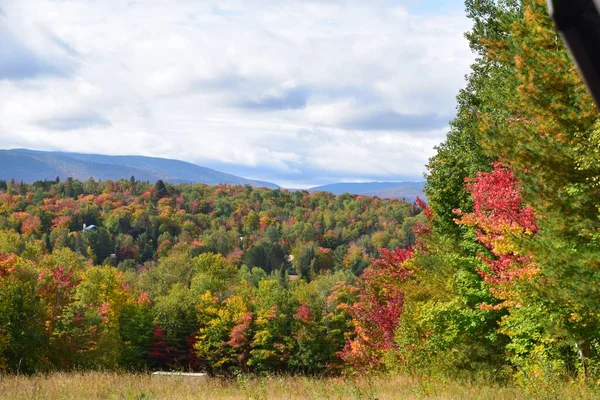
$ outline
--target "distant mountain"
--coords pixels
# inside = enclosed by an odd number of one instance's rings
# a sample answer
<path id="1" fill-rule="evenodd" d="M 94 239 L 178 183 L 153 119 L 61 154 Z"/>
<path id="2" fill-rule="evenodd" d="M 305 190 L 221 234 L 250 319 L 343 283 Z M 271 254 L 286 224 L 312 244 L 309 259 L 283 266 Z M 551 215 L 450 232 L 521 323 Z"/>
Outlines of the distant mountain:
<path id="1" fill-rule="evenodd" d="M 201 183 L 213 185 L 221 183 L 228 184 L 247 184 L 257 187 L 279 188 L 273 183 L 247 179 L 196 165 L 191 163 L 169 159 L 139 156 L 113 156 L 60 152 L 46 152 L 21 149 L 13 150 L 0 150 L 0 179 L 7 180 L 14 179 L 26 182 L 32 182 L 45 179 L 52 180 L 58 177 L 63 180 L 69 177 L 81 180 L 90 178 L 106 180 L 128 179 L 132 176 L 141 181 L 152 181 L 162 180 L 174 183 Z"/>
<path id="2" fill-rule="evenodd" d="M 345 193 L 366 195 L 371 196 L 376 196 L 382 198 L 390 198 L 405 199 L 411 202 L 415 201 L 417 196 L 426 201 L 426 196 L 424 192 L 424 188 L 425 182 L 368 182 L 366 183 L 338 183 L 314 187 L 307 190 L 310 192 L 323 191 L 330 192 L 337 195 Z"/>

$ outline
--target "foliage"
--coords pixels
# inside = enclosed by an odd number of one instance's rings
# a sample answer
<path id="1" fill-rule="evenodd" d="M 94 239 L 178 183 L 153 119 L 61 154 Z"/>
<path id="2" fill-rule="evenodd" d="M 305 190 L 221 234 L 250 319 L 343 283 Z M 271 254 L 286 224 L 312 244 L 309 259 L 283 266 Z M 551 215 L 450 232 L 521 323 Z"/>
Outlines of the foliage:
<path id="1" fill-rule="evenodd" d="M 346 342 L 344 349 L 340 353 L 341 358 L 359 370 L 381 369 L 385 354 L 395 349 L 394 334 L 399 318 L 402 314 L 404 302 L 404 294 L 399 285 L 411 275 L 412 271 L 405 265 L 412 255 L 412 251 L 408 249 L 397 249 L 393 252 L 381 248 L 381 258 L 374 260 L 371 266 L 365 270 L 357 284 L 353 289 L 357 292 L 355 302 L 348 306 L 348 312 L 352 319 L 354 330 L 354 337 Z"/>
<path id="2" fill-rule="evenodd" d="M 152 185 L 134 180 L 83 183 L 70 179 L 63 183 L 58 181 L 21 184 L 18 193 L 7 187 L 0 195 L 0 330 L 0 370 L 30 372 L 60 369 L 168 369 L 201 370 L 216 373 L 289 371 L 311 373 L 340 369 L 342 362 L 338 355 L 351 335 L 358 316 L 348 312 L 357 297 L 344 295 L 339 287 L 352 284 L 360 273 L 367 277 L 372 256 L 399 254 L 376 246 L 409 245 L 406 219 L 420 212 L 420 206 L 398 201 L 347 195 L 338 196 L 234 186 L 172 185 L 162 181 Z M 394 302 L 387 309 L 399 314 Z M 407 241 L 390 239 L 403 236 Z"/>
<path id="3" fill-rule="evenodd" d="M 598 183 L 597 153 L 598 113 L 570 57 L 558 37 L 548 16 L 546 2 L 541 0 L 467 1 L 467 13 L 474 23 L 467 37 L 477 58 L 465 89 L 459 94 L 459 109 L 450 134 L 429 164 L 427 192 L 433 214 L 429 234 L 415 259 L 417 275 L 428 289 L 422 292 L 423 297 L 406 298 L 405 315 L 414 329 L 400 323 L 396 340 L 426 357 L 437 361 L 450 360 L 449 371 L 476 365 L 482 359 L 494 360 L 489 366 L 494 371 L 507 371 L 527 385 L 563 377 L 597 378 L 599 317 L 598 312 Z M 487 339 L 489 346 L 478 346 L 478 352 L 471 352 L 465 345 L 473 342 L 464 333 L 476 333 Z M 468 276 L 471 288 L 481 287 L 479 296 L 468 298 L 458 275 Z M 432 284 L 439 280 L 447 282 L 448 294 L 442 297 Z M 405 350 L 405 366 L 416 366 L 418 357 Z M 441 335 L 442 330 L 455 333 L 461 325 L 461 335 Z M 424 269 L 434 267 L 435 279 Z M 468 313 L 481 319 L 466 318 Z"/>

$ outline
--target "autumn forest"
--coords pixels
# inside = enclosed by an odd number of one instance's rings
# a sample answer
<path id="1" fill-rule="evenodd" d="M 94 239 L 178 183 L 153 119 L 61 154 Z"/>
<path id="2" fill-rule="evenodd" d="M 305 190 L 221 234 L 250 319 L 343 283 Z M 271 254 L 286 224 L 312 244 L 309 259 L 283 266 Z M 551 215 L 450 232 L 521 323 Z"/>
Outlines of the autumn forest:
<path id="1" fill-rule="evenodd" d="M 476 377 L 531 387 L 563 381 L 596 382 L 600 379 L 600 124 L 597 110 L 570 57 L 558 37 L 543 0 L 466 1 L 467 13 L 474 26 L 466 36 L 477 58 L 458 97 L 458 109 L 447 136 L 428 163 L 426 199 L 410 202 L 366 196 L 225 185 L 171 184 L 166 182 L 73 180 L 0 182 L 0 371 L 24 373 L 79 370 L 187 370 L 227 377 L 245 373 L 272 373 L 341 375 L 390 374 L 433 374 L 455 378 Z"/>

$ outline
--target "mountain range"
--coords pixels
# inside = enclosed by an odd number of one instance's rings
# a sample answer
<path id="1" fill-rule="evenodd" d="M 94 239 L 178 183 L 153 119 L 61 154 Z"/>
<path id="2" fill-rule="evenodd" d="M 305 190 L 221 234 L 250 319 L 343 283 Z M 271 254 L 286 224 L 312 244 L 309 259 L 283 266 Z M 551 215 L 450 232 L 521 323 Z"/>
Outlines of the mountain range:
<path id="1" fill-rule="evenodd" d="M 248 184 L 256 187 L 279 188 L 276 184 L 270 182 L 248 179 L 178 160 L 141 156 L 116 156 L 63 152 L 51 152 L 22 149 L 0 150 L 0 180 L 16 179 L 31 183 L 38 180 L 53 180 L 57 177 L 63 180 L 69 177 L 81 180 L 90 178 L 106 180 L 128 179 L 133 175 L 137 180 L 154 182 L 161 180 L 173 183 L 202 183 L 212 185 L 221 183 L 225 184 L 240 185 Z M 309 192 L 325 191 L 337 194 L 348 193 L 375 196 L 382 198 L 396 198 L 414 201 L 418 195 L 425 200 L 424 182 L 370 182 L 366 183 L 337 183 L 309 188 Z"/>
<path id="2" fill-rule="evenodd" d="M 137 180 L 154 182 L 158 180 L 162 180 L 173 183 L 202 183 L 212 185 L 221 183 L 235 185 L 249 184 L 256 187 L 280 188 L 274 183 L 248 179 L 178 160 L 140 156 L 112 156 L 93 154 L 58 152 L 46 152 L 23 149 L 13 150 L 0 150 L 0 179 L 9 180 L 14 178 L 26 182 L 48 179 L 54 179 L 58 177 L 63 180 L 70 176 L 75 179 L 84 180 L 90 178 L 106 180 L 128 179 L 133 175 Z"/>
<path id="3" fill-rule="evenodd" d="M 376 196 L 382 198 L 389 198 L 404 199 L 411 202 L 415 201 L 417 196 L 426 201 L 426 196 L 424 192 L 424 182 L 379 182 L 347 183 L 337 183 L 315 187 L 307 190 L 312 192 L 321 191 L 330 192 L 337 195 L 345 193 L 357 194 L 369 196 Z"/>

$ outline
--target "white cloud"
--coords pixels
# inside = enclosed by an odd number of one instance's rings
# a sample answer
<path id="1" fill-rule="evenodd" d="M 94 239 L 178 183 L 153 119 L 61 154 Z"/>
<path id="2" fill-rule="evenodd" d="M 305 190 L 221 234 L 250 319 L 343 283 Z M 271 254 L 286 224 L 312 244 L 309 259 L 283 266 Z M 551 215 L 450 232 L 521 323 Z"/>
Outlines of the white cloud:
<path id="1" fill-rule="evenodd" d="M 272 0 L 238 1 L 145 0 L 141 1 L 105 0 L 3 0 L 0 18 L 0 39 L 10 40 L 12 48 L 22 48 L 21 57 L 4 69 L 0 61 L 0 148 L 21 147 L 115 154 L 139 154 L 178 158 L 248 176 L 280 182 L 316 183 L 343 178 L 361 180 L 420 176 L 435 144 L 443 140 L 445 130 L 439 123 L 451 117 L 455 106 L 454 96 L 462 85 L 472 57 L 462 33 L 470 28 L 467 19 L 459 13 L 444 15 L 415 13 L 398 1 L 278 1 Z M 35 69 L 23 69 L 15 74 L 15 62 L 40 61 Z"/>

